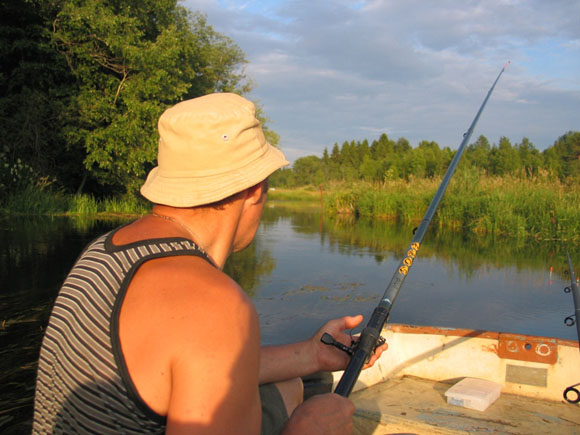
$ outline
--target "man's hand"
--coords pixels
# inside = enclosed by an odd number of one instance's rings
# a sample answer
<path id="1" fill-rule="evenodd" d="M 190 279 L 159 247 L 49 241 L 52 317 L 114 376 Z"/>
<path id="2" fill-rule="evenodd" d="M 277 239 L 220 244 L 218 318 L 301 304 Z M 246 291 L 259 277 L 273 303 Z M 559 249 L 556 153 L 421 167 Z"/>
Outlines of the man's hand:
<path id="1" fill-rule="evenodd" d="M 353 425 L 352 418 L 355 408 L 352 402 L 348 399 L 336 394 L 330 393 L 328 394 L 316 395 L 307 400 L 301 405 L 295 409 L 281 434 L 285 435 L 342 435 L 351 434 L 353 430 Z"/>
<path id="2" fill-rule="evenodd" d="M 329 333 L 335 340 L 340 342 L 347 346 L 351 346 L 352 338 L 356 340 L 356 336 L 353 337 L 343 331 L 354 328 L 360 324 L 364 318 L 361 314 L 356 316 L 348 316 L 327 322 L 323 327 L 318 330 L 310 340 L 313 354 L 318 364 L 320 371 L 329 371 L 344 370 L 350 360 L 349 355 L 332 346 L 327 345 L 321 342 L 321 338 L 324 333 Z M 371 367 L 380 356 L 388 347 L 386 343 L 376 348 L 375 352 L 371 357 L 368 363 L 363 368 Z"/>
<path id="3" fill-rule="evenodd" d="M 278 382 L 308 375 L 320 371 L 329 371 L 344 370 L 350 360 L 350 356 L 334 347 L 322 343 L 320 339 L 325 332 L 330 334 L 338 341 L 351 347 L 351 336 L 343 331 L 356 327 L 361 323 L 363 315 L 357 316 L 349 316 L 329 321 L 315 333 L 313 337 L 302 342 L 279 346 L 266 346 L 261 348 L 260 373 L 259 380 L 260 384 L 272 382 Z M 364 368 L 372 366 L 388 346 L 385 344 L 378 347 Z M 354 336 L 355 341 L 358 336 Z"/>

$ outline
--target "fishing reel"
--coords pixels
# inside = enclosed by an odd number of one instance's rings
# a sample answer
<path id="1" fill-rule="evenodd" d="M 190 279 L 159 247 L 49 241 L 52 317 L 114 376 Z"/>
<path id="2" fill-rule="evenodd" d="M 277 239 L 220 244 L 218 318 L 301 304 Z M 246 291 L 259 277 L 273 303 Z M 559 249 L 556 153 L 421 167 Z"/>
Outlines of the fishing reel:
<path id="1" fill-rule="evenodd" d="M 333 346 L 342 351 L 346 353 L 352 357 L 358 346 L 359 342 L 358 340 L 351 339 L 351 345 L 347 346 L 337 341 L 328 333 L 324 333 L 321 338 L 321 342 L 327 345 Z M 380 336 L 379 337 L 376 344 L 373 350 L 373 354 L 377 348 L 383 345 L 386 341 L 384 337 Z"/>

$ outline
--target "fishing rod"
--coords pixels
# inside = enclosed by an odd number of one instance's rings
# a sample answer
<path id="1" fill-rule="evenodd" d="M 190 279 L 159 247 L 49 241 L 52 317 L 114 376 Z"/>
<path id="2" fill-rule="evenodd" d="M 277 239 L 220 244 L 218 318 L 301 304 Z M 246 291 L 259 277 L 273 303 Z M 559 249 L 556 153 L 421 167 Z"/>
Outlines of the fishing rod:
<path id="1" fill-rule="evenodd" d="M 580 291 L 576 279 L 571 258 L 569 253 L 567 250 L 567 254 L 571 283 L 570 287 L 566 287 L 564 290 L 565 293 L 572 293 L 575 310 L 575 314 L 567 317 L 564 322 L 568 326 L 572 326 L 576 323 L 577 334 L 579 345 L 580 347 Z M 563 394 L 565 400 L 571 403 L 575 404 L 580 402 L 580 391 L 576 388 L 580 383 L 579 383 L 566 388 Z M 576 398 L 571 397 L 570 393 L 576 394 Z"/>
<path id="2" fill-rule="evenodd" d="M 414 236 L 406 252 L 405 256 L 399 264 L 380 302 L 373 312 L 370 319 L 360 335 L 359 340 L 350 347 L 338 342 L 328 333 L 323 334 L 321 341 L 326 344 L 335 346 L 349 354 L 351 359 L 334 392 L 345 397 L 349 396 L 360 374 L 364 365 L 369 359 L 377 346 L 385 341 L 379 334 L 389 317 L 393 305 L 403 283 L 412 265 L 428 227 L 455 170 L 480 116 L 498 81 L 510 62 L 508 60 L 495 80 L 471 124 L 468 130 L 464 133 L 462 141 L 452 161 L 420 224 L 414 232 Z"/>

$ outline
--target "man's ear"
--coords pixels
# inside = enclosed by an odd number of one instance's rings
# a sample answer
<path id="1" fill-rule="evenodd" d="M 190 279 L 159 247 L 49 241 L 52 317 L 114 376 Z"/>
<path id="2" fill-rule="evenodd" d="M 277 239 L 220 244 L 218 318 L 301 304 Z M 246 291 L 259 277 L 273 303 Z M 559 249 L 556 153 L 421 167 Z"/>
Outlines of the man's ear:
<path id="1" fill-rule="evenodd" d="M 268 187 L 268 183 L 267 179 L 247 189 L 246 199 L 251 205 L 259 203 L 264 200 L 267 193 Z"/>

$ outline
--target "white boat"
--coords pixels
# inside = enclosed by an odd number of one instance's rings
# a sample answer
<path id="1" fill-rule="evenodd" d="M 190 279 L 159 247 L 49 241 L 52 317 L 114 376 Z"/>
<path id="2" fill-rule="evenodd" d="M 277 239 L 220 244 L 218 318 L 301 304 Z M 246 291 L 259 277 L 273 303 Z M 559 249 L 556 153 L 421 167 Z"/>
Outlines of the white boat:
<path id="1" fill-rule="evenodd" d="M 580 404 L 564 401 L 563 393 L 569 387 L 580 382 L 580 355 L 578 343 L 571 340 L 475 330 L 414 326 L 399 324 L 388 324 L 382 334 L 389 346 L 375 366 L 362 372 L 350 396 L 356 405 L 355 426 L 357 434 L 386 434 L 403 433 L 426 434 L 536 434 L 580 434 Z M 448 397 L 444 394 L 462 379 L 476 379 L 490 381 L 489 385 L 497 386 L 499 398 L 489 397 L 489 391 L 469 391 L 466 396 L 450 392 Z M 577 392 L 571 391 L 567 398 L 573 401 L 580 400 Z M 334 387 L 343 372 L 332 373 Z M 474 403 L 487 409 L 482 410 L 471 409 Z"/>

